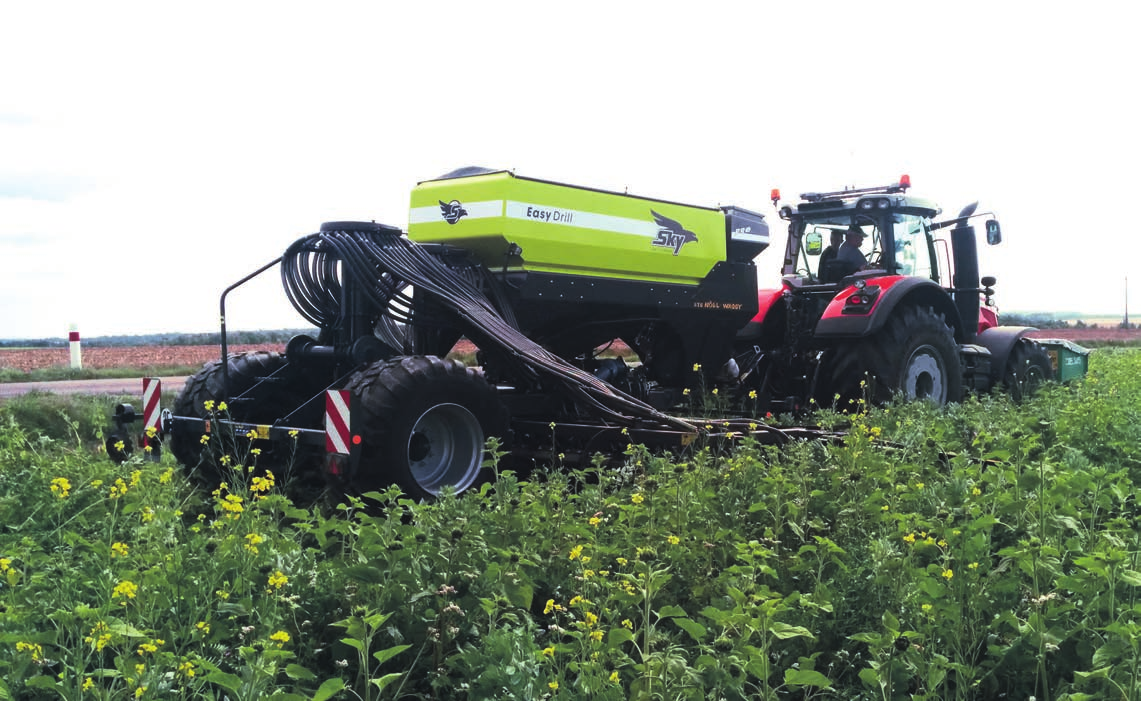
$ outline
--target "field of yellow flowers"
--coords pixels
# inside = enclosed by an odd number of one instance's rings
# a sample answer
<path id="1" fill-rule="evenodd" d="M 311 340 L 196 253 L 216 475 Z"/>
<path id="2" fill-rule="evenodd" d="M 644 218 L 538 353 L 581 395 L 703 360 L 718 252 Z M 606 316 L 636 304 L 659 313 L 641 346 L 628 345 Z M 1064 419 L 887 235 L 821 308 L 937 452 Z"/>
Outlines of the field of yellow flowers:
<path id="1" fill-rule="evenodd" d="M 1049 387 L 1021 406 L 991 395 L 939 410 L 920 403 L 846 414 L 819 412 L 812 420 L 848 430 L 843 444 L 802 443 L 777 451 L 744 438 L 728 453 L 697 446 L 689 454 L 661 456 L 630 445 L 622 468 L 499 473 L 480 490 L 422 505 L 391 491 L 340 504 L 302 508 L 290 502 L 273 473 L 235 469 L 224 487 L 210 494 L 191 487 L 168 455 L 151 462 L 144 453 L 117 467 L 86 447 L 95 437 L 73 427 L 71 440 L 28 428 L 0 405 L 0 699 L 858 699 L 1141 699 L 1141 537 L 1137 525 L 1141 479 L 1141 351 L 1105 349 L 1092 355 L 1090 376 L 1075 386 Z"/>

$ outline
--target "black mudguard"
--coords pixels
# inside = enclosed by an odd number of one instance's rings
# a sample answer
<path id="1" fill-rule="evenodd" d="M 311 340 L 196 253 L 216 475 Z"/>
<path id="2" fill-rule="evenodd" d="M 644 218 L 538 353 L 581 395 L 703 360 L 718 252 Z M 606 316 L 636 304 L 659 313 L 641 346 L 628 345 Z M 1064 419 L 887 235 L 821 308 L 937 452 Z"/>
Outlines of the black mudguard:
<path id="1" fill-rule="evenodd" d="M 1003 377 L 1010 354 L 1016 344 L 1025 337 L 1028 332 L 1038 330 L 1034 327 L 1014 326 L 998 326 L 987 329 L 978 335 L 976 343 L 988 349 L 992 354 L 991 369 L 991 375 L 992 383 L 998 383 Z"/>

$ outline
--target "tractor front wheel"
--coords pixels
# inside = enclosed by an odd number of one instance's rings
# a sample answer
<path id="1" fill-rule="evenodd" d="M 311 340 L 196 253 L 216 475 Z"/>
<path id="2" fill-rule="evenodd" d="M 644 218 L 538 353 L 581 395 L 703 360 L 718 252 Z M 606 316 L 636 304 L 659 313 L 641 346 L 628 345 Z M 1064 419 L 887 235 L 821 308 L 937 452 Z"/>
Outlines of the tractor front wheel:
<path id="1" fill-rule="evenodd" d="M 434 498 L 446 486 L 459 493 L 473 486 L 480 477 L 486 437 L 506 435 L 508 420 L 507 411 L 491 385 L 474 370 L 459 363 L 432 356 L 406 356 L 372 364 L 358 371 L 345 387 L 359 397 L 361 448 L 360 464 L 349 486 L 358 494 L 395 483 L 414 499 Z"/>
<path id="2" fill-rule="evenodd" d="M 1016 403 L 1033 395 L 1044 382 L 1054 379 L 1054 372 L 1049 355 L 1041 345 L 1028 339 L 1022 339 L 1015 345 L 1010 354 L 1003 377 L 1004 385 Z"/>
<path id="3" fill-rule="evenodd" d="M 943 318 L 932 309 L 909 306 L 896 311 L 883 329 L 874 336 L 839 347 L 827 354 L 830 367 L 831 387 L 843 400 L 870 397 L 873 403 L 887 403 L 898 393 L 908 400 L 925 399 L 940 405 L 961 400 L 962 376 L 957 348 L 952 331 Z"/>

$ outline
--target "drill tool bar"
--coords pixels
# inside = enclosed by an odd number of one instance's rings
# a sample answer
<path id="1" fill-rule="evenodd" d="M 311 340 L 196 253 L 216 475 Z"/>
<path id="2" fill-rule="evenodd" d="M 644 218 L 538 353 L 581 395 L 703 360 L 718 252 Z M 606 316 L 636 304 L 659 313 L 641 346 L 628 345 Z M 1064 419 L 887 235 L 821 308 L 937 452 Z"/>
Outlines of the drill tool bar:
<path id="1" fill-rule="evenodd" d="M 323 231 L 294 242 L 283 258 L 283 278 L 287 294 L 301 315 L 322 328 L 338 319 L 341 283 L 337 276 L 337 262 L 344 266 L 343 274 L 352 275 L 368 298 L 387 315 L 401 316 L 400 321 L 411 322 L 406 312 L 415 305 L 401 290 L 411 285 L 420 294 L 427 294 L 465 323 L 469 336 L 479 344 L 490 343 L 506 358 L 512 359 L 524 377 L 550 379 L 563 388 L 567 394 L 605 420 L 629 426 L 639 419 L 686 432 L 698 432 L 692 424 L 659 411 L 556 356 L 523 334 L 503 313 L 510 305 L 494 305 L 471 279 L 444 264 L 431 250 L 390 232 Z M 495 290 L 494 281 L 486 287 Z"/>

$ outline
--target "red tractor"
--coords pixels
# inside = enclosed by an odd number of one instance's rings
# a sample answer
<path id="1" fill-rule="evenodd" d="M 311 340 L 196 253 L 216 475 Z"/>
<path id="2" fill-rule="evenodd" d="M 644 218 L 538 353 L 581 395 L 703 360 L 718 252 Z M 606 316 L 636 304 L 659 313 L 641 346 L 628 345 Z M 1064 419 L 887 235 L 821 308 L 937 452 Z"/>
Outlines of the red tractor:
<path id="1" fill-rule="evenodd" d="M 771 196 L 788 228 L 780 288 L 759 291 L 759 312 L 737 335 L 735 359 L 728 371 L 741 377 L 743 391 L 755 391 L 761 402 L 775 409 L 797 409 L 812 399 L 826 406 L 861 398 L 882 403 L 899 393 L 908 399 L 927 399 L 940 403 L 959 401 L 964 391 L 985 391 L 1002 384 L 1017 398 L 1055 375 L 1046 350 L 1026 335 L 1030 328 L 1000 326 L 992 301 L 994 277 L 979 278 L 978 250 L 971 218 L 984 216 L 988 245 L 1002 241 L 998 220 L 975 212 L 977 202 L 964 208 L 957 217 L 936 221 L 941 210 L 934 202 L 907 195 L 911 180 L 906 176 L 888 186 L 804 194 L 797 205 L 780 205 L 779 190 Z M 937 233 L 949 228 L 949 237 Z"/>

